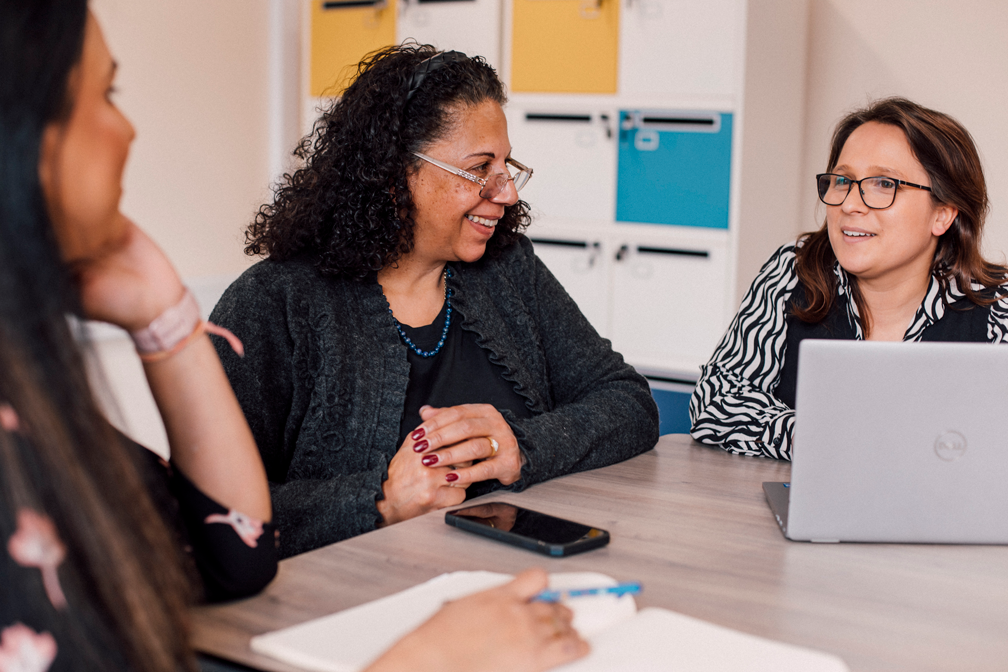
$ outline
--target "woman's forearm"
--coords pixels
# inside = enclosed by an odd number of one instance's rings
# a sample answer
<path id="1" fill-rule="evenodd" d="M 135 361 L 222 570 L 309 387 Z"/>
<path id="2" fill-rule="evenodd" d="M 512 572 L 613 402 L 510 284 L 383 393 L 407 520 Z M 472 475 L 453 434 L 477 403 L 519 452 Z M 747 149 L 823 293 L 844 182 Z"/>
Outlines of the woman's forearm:
<path id="1" fill-rule="evenodd" d="M 168 358 L 143 365 L 148 381 L 166 428 L 173 462 L 198 488 L 224 506 L 267 522 L 272 514 L 267 479 L 254 439 L 208 336 L 202 335 L 184 349 Z"/>

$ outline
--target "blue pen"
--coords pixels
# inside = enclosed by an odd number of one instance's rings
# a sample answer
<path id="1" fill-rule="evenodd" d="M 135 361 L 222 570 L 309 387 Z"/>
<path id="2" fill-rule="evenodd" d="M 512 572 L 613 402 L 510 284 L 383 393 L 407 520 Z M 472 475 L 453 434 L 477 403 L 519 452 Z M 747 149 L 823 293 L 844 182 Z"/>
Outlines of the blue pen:
<path id="1" fill-rule="evenodd" d="M 553 590 L 547 589 L 532 598 L 532 602 L 557 602 L 568 599 L 593 595 L 612 594 L 618 596 L 639 594 L 643 588 L 639 582 L 628 582 L 610 586 L 586 588 L 581 589 Z"/>

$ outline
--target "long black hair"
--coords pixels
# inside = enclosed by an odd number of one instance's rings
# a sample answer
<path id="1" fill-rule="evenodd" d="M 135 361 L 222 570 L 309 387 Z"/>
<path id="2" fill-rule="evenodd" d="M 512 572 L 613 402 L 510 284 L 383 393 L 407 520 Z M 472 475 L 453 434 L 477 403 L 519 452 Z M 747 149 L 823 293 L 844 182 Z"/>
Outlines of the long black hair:
<path id="1" fill-rule="evenodd" d="M 444 137 L 452 129 L 457 111 L 489 101 L 504 105 L 507 93 L 492 67 L 481 57 L 445 59 L 439 68 L 427 70 L 425 62 L 440 53 L 432 46 L 407 43 L 373 52 L 359 64 L 356 78 L 317 121 L 311 134 L 302 140 L 295 153 L 305 166 L 285 177 L 276 191 L 273 202 L 262 206 L 246 233 L 246 253 L 283 260 L 304 254 L 311 255 L 322 274 L 362 280 L 412 250 L 414 223 L 407 178 L 421 161 L 412 154 Z M 515 241 L 530 221 L 528 205 L 520 200 L 507 208 L 485 250 L 490 259 Z M 413 87 L 418 69 L 428 72 L 419 87 Z"/>
<path id="2" fill-rule="evenodd" d="M 66 313 L 78 311 L 79 300 L 58 249 L 40 182 L 38 167 L 42 135 L 48 125 L 67 121 L 73 110 L 73 77 L 82 55 L 88 20 L 87 0 L 3 0 L 0 4 L 0 404 L 18 415 L 20 429 L 0 428 L 0 513 L 31 509 L 51 519 L 67 550 L 58 572 L 69 603 L 64 640 L 79 657 L 69 664 L 91 669 L 113 667 L 117 661 L 137 669 L 164 670 L 195 669 L 186 639 L 185 611 L 192 591 L 173 537 L 158 514 L 130 452 L 102 415 L 90 391 L 82 353 L 67 324 Z M 14 517 L 0 514 L 0 528 Z M 2 529 L 4 541 L 14 531 Z"/>

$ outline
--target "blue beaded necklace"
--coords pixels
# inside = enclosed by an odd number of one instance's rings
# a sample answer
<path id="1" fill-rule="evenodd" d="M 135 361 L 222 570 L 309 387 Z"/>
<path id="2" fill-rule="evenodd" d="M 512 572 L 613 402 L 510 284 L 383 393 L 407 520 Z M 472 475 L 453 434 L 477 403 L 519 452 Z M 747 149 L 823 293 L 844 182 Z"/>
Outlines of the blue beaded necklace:
<path id="1" fill-rule="evenodd" d="M 437 355 L 444 346 L 451 322 L 452 308 L 450 300 L 453 292 L 447 288 L 447 280 L 451 275 L 450 269 L 446 266 L 444 272 L 444 280 L 445 288 L 444 299 L 446 306 L 446 317 L 445 324 L 440 339 L 435 348 L 429 351 L 425 351 L 416 346 L 403 329 L 399 321 L 393 317 L 395 321 L 397 331 L 407 346 L 417 355 L 424 358 L 429 358 Z M 390 315 L 392 313 L 391 307 L 389 308 Z"/>

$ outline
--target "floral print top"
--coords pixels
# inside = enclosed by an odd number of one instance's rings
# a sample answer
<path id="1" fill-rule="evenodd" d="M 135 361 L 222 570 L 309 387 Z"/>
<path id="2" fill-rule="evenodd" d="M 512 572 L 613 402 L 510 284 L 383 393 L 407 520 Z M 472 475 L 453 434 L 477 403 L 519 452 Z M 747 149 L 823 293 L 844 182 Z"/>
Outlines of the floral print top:
<path id="1" fill-rule="evenodd" d="M 23 506 L 11 511 L 11 497 L 4 490 L 4 480 L 0 477 L 0 672 L 42 672 L 80 668 L 76 648 L 95 644 L 80 642 L 66 622 L 71 619 L 85 619 L 94 614 L 95 605 L 74 604 L 60 581 L 60 567 L 68 561 L 68 551 L 55 524 L 44 512 Z M 134 443 L 154 500 L 203 579 L 204 593 L 209 600 L 235 599 L 260 591 L 277 572 L 277 527 L 223 507 L 204 494 L 183 475 L 148 450 Z M 30 450 L 30 443 L 20 434 L 16 414 L 8 405 L 0 403 L 0 429 L 13 437 L 19 449 Z M 110 662 L 110 670 L 118 666 Z"/>

